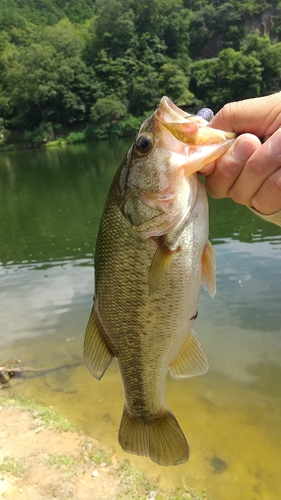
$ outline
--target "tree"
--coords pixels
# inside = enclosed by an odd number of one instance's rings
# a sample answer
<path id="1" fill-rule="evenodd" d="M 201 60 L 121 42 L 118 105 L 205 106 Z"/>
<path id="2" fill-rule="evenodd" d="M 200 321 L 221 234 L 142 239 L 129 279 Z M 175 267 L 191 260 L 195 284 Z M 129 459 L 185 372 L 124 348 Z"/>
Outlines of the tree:
<path id="1" fill-rule="evenodd" d="M 259 59 L 262 69 L 262 73 L 261 94 L 264 95 L 270 93 L 276 92 L 280 90 L 281 74 L 281 43 L 272 44 L 268 35 L 261 37 L 256 34 L 249 35 L 243 46 L 243 54 L 254 56 L 258 61 Z"/>
<path id="2" fill-rule="evenodd" d="M 124 52 L 130 47 L 133 46 L 136 40 L 135 25 L 135 16 L 130 4 L 132 3 L 127 0 L 97 0 L 95 4 L 94 11 L 96 16 L 93 22 L 94 36 L 90 41 L 90 51 L 94 54 L 98 54 L 101 50 L 105 50 L 109 57 L 115 58 L 124 56 Z"/>
<path id="3" fill-rule="evenodd" d="M 92 123 L 99 126 L 107 126 L 125 117 L 127 110 L 126 106 L 117 98 L 113 95 L 102 98 L 97 99 L 96 103 L 91 107 L 91 111 L 90 115 Z"/>
<path id="4" fill-rule="evenodd" d="M 266 7 L 272 14 L 272 27 L 269 32 L 280 38 L 280 2 L 274 2 L 273 7 L 268 0 L 243 2 L 239 0 L 144 0 L 138 3 L 131 0 L 13 0 L 2 0 L 0 14 L 0 116 L 5 120 L 5 126 L 49 133 L 53 126 L 89 122 L 90 114 L 101 113 L 98 121 L 102 122 L 102 105 L 104 109 L 104 123 L 110 123 L 110 116 L 120 116 L 118 134 L 126 121 L 126 131 L 133 129 L 134 118 L 139 119 L 154 109 L 162 95 L 167 94 L 179 105 L 191 110 L 203 104 L 211 106 L 216 110 L 227 101 L 273 92 L 280 89 L 281 69 L 281 43 L 273 43 L 269 36 L 262 36 L 258 33 L 244 36 L 253 15 L 255 22 Z M 117 117 L 110 126 L 117 132 Z M 126 108 L 126 116 L 122 117 Z"/>
<path id="5" fill-rule="evenodd" d="M 262 69 L 260 61 L 251 55 L 246 55 L 239 51 L 228 48 L 220 52 L 218 58 L 209 60 L 196 61 L 193 65 L 192 72 L 191 89 L 201 102 L 212 107 L 215 112 L 227 102 L 237 100 L 258 96 L 260 95 L 262 79 Z"/>
<path id="6" fill-rule="evenodd" d="M 171 60 L 172 61 L 167 62 L 161 67 L 159 77 L 158 76 L 160 90 L 161 94 L 169 96 L 178 106 L 191 106 L 194 97 L 189 88 L 189 78 L 184 72 L 178 65 L 177 63 Z"/>
<path id="7" fill-rule="evenodd" d="M 54 123 L 71 123 L 75 121 L 82 121 L 88 118 L 90 107 L 93 101 L 95 75 L 91 68 L 87 68 L 81 57 L 83 45 L 70 22 L 63 21 L 54 27 L 48 27 L 39 31 L 27 43 L 17 46 L 11 43 L 5 49 L 1 59 L 4 66 L 2 77 L 6 93 L 9 97 L 10 103 L 11 124 L 15 127 L 27 127 L 31 128 L 47 121 Z"/>

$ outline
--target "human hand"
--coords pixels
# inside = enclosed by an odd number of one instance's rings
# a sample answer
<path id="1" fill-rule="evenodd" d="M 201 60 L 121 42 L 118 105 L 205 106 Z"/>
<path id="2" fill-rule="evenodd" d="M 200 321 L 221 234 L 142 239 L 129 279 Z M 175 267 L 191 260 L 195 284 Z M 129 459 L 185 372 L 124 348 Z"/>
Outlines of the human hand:
<path id="1" fill-rule="evenodd" d="M 210 122 L 210 126 L 224 130 L 236 132 L 239 136 L 225 154 L 214 162 L 207 164 L 200 173 L 207 176 L 205 185 L 208 192 L 215 198 L 231 197 L 235 202 L 252 207 L 265 215 L 269 215 L 281 209 L 281 129 L 277 130 L 281 125 L 281 92 L 269 96 L 230 103 L 224 106 Z M 271 136 L 262 144 L 258 137 L 262 137 Z"/>

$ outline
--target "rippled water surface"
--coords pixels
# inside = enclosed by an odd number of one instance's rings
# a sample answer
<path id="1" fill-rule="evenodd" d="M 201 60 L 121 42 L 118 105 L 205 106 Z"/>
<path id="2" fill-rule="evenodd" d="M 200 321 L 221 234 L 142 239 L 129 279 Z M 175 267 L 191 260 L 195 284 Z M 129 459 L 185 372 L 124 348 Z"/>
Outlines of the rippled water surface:
<path id="1" fill-rule="evenodd" d="M 68 147 L 57 150 L 22 151 L 0 154 L 0 364 L 8 358 L 21 359 L 22 365 L 37 368 L 52 368 L 41 372 L 26 372 L 21 377 L 12 379 L 10 392 L 52 406 L 85 432 L 99 439 L 121 458 L 129 458 L 143 470 L 167 486 L 188 486 L 199 492 L 206 488 L 210 500 L 270 500 L 281 498 L 281 289 L 281 229 L 257 219 L 250 211 L 227 200 L 210 201 L 210 235 L 217 254 L 217 294 L 213 300 L 202 290 L 199 308 L 199 316 L 195 324 L 197 335 L 209 359 L 210 369 L 206 375 L 183 381 L 167 380 L 167 402 L 181 425 L 190 445 L 191 455 L 188 463 L 177 467 L 163 468 L 146 459 L 123 453 L 116 440 L 123 406 L 123 393 L 116 365 L 112 364 L 100 382 L 91 377 L 84 366 L 82 356 L 83 335 L 92 304 L 93 286 L 93 258 L 96 234 L 107 191 L 113 175 L 128 146 L 128 140 Z"/>

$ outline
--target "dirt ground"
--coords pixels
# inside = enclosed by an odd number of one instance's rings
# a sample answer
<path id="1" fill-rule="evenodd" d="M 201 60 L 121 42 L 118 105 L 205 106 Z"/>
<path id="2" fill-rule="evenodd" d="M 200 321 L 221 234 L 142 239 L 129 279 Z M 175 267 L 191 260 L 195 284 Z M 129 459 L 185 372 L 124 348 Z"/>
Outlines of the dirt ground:
<path id="1" fill-rule="evenodd" d="M 114 456 L 109 454 L 108 450 L 95 440 L 75 431 L 69 423 L 50 409 L 39 406 L 31 402 L 9 399 L 0 395 L 0 500 L 66 500 L 70 499 L 81 500 L 199 500 L 206 499 L 205 495 L 199 497 L 190 491 L 166 490 L 160 490 L 156 484 L 146 477 L 127 460 L 120 464 Z"/>
<path id="2" fill-rule="evenodd" d="M 116 469 L 114 463 L 109 466 L 106 462 L 96 463 L 91 458 L 91 453 L 97 448 L 97 443 L 75 432 L 59 432 L 52 429 L 44 428 L 40 420 L 33 417 L 29 412 L 16 407 L 2 406 L 0 410 L 0 473 L 0 499 L 27 500 L 67 499 L 74 498 L 83 500 L 92 499 L 115 499 L 120 486 L 120 480 L 115 473 Z"/>
<path id="3" fill-rule="evenodd" d="M 133 472 L 127 464 L 120 464 L 103 449 L 96 441 L 77 432 L 69 431 L 59 431 L 53 428 L 49 428 L 40 416 L 40 411 L 29 411 L 14 404 L 1 403 L 0 408 L 0 499 L 23 500 L 49 500 L 53 499 L 62 500 L 70 499 L 85 500 L 97 500 L 134 498 L 134 492 L 130 493 Z M 143 498 L 156 498 L 155 492 L 149 490 L 149 485 L 142 482 L 139 487 L 145 489 Z"/>

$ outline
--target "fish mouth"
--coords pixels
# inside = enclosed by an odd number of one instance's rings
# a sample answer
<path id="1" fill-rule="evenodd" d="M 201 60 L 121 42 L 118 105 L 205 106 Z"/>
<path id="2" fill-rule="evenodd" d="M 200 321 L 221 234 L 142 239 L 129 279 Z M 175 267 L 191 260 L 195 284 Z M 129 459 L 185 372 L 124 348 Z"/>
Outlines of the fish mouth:
<path id="1" fill-rule="evenodd" d="M 184 169 L 185 175 L 189 176 L 197 171 L 201 170 L 202 166 L 210 162 L 215 160 L 225 152 L 236 138 L 236 134 L 232 132 L 228 132 L 210 127 L 208 121 L 198 115 L 192 115 L 177 107 L 168 97 L 163 96 L 156 111 L 156 116 L 159 122 L 173 137 L 179 141 L 178 149 L 185 152 L 187 161 Z"/>
<path id="2" fill-rule="evenodd" d="M 168 129 L 177 139 L 184 143 L 189 145 L 196 144 L 206 144 L 221 143 L 236 137 L 236 134 L 232 132 L 228 132 L 213 128 L 208 126 L 208 121 L 198 115 L 191 115 L 179 108 L 165 95 L 161 100 L 157 112 L 157 117 L 164 127 Z"/>
<path id="3" fill-rule="evenodd" d="M 127 158 L 119 181 L 121 210 L 132 226 L 134 231 L 144 239 L 152 237 L 157 237 L 177 231 L 186 224 L 196 202 L 198 189 L 198 179 L 195 173 L 203 169 L 205 165 L 223 155 L 234 140 L 235 136 L 234 132 L 226 132 L 209 127 L 208 121 L 200 116 L 189 114 L 177 107 L 168 97 L 164 96 L 152 116 L 143 123 L 138 134 L 130 154 Z M 152 146 L 149 151 L 140 152 L 142 145 L 138 139 L 143 139 L 146 146 L 146 138 L 153 136 Z M 143 176 L 152 167 L 153 175 L 148 176 L 150 184 L 139 182 L 139 176 Z M 128 176 L 128 167 L 132 158 L 134 162 L 134 175 Z M 144 169 L 143 160 L 149 162 Z"/>

